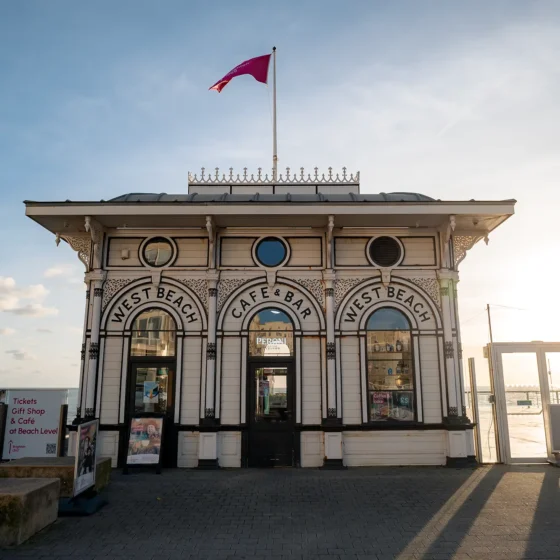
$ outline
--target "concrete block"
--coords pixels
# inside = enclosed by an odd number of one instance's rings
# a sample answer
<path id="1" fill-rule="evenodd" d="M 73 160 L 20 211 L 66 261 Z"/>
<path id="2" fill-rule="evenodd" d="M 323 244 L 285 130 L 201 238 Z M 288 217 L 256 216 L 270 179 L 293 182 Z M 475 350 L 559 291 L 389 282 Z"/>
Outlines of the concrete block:
<path id="1" fill-rule="evenodd" d="M 17 546 L 39 531 L 54 522 L 57 518 L 60 483 L 58 479 L 35 478 L 19 479 L 5 479 L 0 479 L 0 546 Z"/>
<path id="2" fill-rule="evenodd" d="M 74 480 L 74 467 L 75 461 L 74 457 L 55 457 L 51 458 L 24 458 L 0 464 L 0 480 L 6 478 L 46 478 L 50 479 L 54 478 L 60 480 L 60 498 L 69 498 L 73 497 Z M 96 479 L 95 490 L 100 491 L 108 485 L 110 479 L 111 467 L 111 458 L 98 457 L 96 461 Z"/>

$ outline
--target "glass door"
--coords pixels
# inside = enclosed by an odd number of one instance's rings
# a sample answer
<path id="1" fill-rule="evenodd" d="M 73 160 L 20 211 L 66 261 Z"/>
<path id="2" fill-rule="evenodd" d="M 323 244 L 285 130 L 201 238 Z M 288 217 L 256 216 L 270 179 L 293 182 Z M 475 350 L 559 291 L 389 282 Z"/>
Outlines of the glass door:
<path id="1" fill-rule="evenodd" d="M 516 345 L 512 343 L 494 344 L 493 357 L 500 447 L 502 461 L 506 463 L 539 463 L 548 461 L 547 429 L 548 411 L 548 383 L 540 366 L 538 349 L 529 345 Z"/>
<path id="2" fill-rule="evenodd" d="M 172 467 L 176 465 L 177 451 L 176 444 L 177 436 L 174 421 L 174 382 L 175 366 L 169 363 L 159 364 L 151 363 L 133 363 L 131 367 L 131 381 L 129 407 L 129 418 L 136 416 L 140 417 L 152 414 L 163 415 L 162 463 L 164 467 Z"/>
<path id="3" fill-rule="evenodd" d="M 294 457 L 293 377 L 291 364 L 268 364 L 251 364 L 250 369 L 250 396 L 248 400 L 249 440 L 249 466 L 264 467 L 293 466 Z"/>

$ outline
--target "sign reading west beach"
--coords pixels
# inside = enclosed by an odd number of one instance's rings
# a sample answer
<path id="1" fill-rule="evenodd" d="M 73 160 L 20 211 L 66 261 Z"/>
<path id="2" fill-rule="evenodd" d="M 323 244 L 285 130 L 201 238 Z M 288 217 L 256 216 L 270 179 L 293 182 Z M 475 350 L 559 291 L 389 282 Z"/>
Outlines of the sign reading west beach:
<path id="1" fill-rule="evenodd" d="M 6 460 L 27 457 L 56 457 L 58 451 L 59 429 L 61 406 L 65 401 L 67 391 L 61 390 L 43 390 L 39 391 L 27 390 L 9 390 L 6 402 L 8 406 L 2 458 Z"/>

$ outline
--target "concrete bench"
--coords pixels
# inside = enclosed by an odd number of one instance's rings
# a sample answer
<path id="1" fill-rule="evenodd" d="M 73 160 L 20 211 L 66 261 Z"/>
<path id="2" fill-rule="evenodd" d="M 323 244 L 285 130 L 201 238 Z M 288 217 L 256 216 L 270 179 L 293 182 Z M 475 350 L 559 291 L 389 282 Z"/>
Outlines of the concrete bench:
<path id="1" fill-rule="evenodd" d="M 25 479 L 0 479 L 0 546 L 17 546 L 39 531 L 57 520 L 60 483 L 59 479 L 33 478 Z"/>
<path id="2" fill-rule="evenodd" d="M 53 457 L 51 458 L 24 458 L 0 464 L 0 480 L 4 478 L 55 478 L 60 480 L 60 485 L 59 498 L 73 498 L 74 478 L 74 473 L 75 457 Z M 96 478 L 94 490 L 98 493 L 109 484 L 111 469 L 111 458 L 98 457 L 96 461 Z"/>

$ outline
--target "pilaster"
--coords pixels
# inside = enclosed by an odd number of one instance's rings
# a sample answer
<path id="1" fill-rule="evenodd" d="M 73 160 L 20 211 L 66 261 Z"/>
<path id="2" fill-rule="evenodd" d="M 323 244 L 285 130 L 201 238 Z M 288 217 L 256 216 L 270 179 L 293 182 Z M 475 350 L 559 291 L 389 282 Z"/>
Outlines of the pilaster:
<path id="1" fill-rule="evenodd" d="M 323 271 L 323 277 L 325 289 L 326 329 L 326 353 L 327 375 L 327 414 L 322 423 L 330 424 L 341 424 L 340 409 L 337 399 L 336 356 L 335 329 L 334 306 L 334 289 L 335 273 L 331 270 Z"/>
<path id="2" fill-rule="evenodd" d="M 218 271 L 212 270 L 207 272 L 208 296 L 208 332 L 206 358 L 206 378 L 204 416 L 202 423 L 208 425 L 213 425 L 218 422 L 215 414 L 216 406 L 215 402 L 216 394 L 216 355 L 217 351 L 216 340 L 217 310 L 217 299 L 218 293 L 217 288 L 219 276 Z"/>

